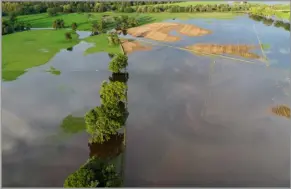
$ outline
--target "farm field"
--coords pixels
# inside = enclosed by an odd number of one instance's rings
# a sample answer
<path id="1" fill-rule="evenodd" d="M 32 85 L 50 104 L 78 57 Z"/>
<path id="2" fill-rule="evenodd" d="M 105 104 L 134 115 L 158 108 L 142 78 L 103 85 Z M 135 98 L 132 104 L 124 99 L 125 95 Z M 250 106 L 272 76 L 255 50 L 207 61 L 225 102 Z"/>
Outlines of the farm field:
<path id="1" fill-rule="evenodd" d="M 3 187 L 188 187 L 290 187 L 290 93 L 290 23 L 283 22 L 286 12 L 278 13 L 283 19 L 267 17 L 247 12 L 204 12 L 176 13 L 162 12 L 156 13 L 118 12 L 119 7 L 130 10 L 125 4 L 104 3 L 63 3 L 57 4 L 28 2 L 5 4 L 5 10 L 23 10 L 23 5 L 33 7 L 27 10 L 42 10 L 42 5 L 47 9 L 45 13 L 23 15 L 5 14 L 2 26 L 2 116 L 2 175 Z M 185 6 L 196 4 L 207 5 L 219 4 L 219 1 L 171 3 L 174 5 Z M 286 10 L 286 5 L 277 5 L 276 9 Z M 96 12 L 84 12 L 86 7 Z M 61 9 L 54 13 L 54 6 Z M 103 11 L 111 8 L 116 11 Z"/>

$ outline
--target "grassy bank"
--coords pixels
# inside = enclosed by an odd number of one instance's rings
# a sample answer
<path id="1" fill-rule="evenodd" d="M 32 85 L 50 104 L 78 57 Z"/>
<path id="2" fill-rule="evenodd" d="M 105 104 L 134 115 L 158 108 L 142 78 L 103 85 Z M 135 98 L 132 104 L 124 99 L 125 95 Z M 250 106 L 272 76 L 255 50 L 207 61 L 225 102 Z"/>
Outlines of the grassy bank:
<path id="1" fill-rule="evenodd" d="M 103 52 L 114 53 L 114 54 L 122 52 L 119 46 L 120 45 L 110 45 L 108 42 L 107 36 L 106 34 L 102 34 L 100 35 L 92 36 L 85 39 L 83 39 L 87 42 L 92 43 L 96 46 L 87 49 L 85 52 L 85 54 L 90 54 L 99 52 Z"/>
<path id="2" fill-rule="evenodd" d="M 239 14 L 229 12 L 225 13 L 226 12 L 208 13 L 165 13 L 167 12 L 159 13 L 121 13 L 105 12 L 103 13 L 90 13 L 91 16 L 88 16 L 88 13 L 81 13 L 61 14 L 56 16 L 50 17 L 46 14 L 47 13 L 30 15 L 20 16 L 18 18 L 19 21 L 27 22 L 31 24 L 33 28 L 47 28 L 52 27 L 53 20 L 59 19 L 63 19 L 65 23 L 65 26 L 70 27 L 73 22 L 77 22 L 79 30 L 91 30 L 91 26 L 93 21 L 101 19 L 103 15 L 117 16 L 121 15 L 125 15 L 132 16 L 137 18 L 140 24 L 144 24 L 153 22 L 157 22 L 173 18 L 173 17 L 181 19 L 198 18 L 204 18 L 227 19 L 232 19 Z"/>
<path id="3" fill-rule="evenodd" d="M 71 40 L 65 40 L 65 34 L 67 30 L 37 30 L 31 31 L 20 32 L 3 36 L 2 37 L 2 79 L 7 81 L 14 80 L 19 76 L 26 72 L 25 70 L 32 67 L 41 65 L 46 63 L 58 52 L 62 49 L 70 47 L 78 43 L 77 35 L 72 35 L 73 39 Z"/>

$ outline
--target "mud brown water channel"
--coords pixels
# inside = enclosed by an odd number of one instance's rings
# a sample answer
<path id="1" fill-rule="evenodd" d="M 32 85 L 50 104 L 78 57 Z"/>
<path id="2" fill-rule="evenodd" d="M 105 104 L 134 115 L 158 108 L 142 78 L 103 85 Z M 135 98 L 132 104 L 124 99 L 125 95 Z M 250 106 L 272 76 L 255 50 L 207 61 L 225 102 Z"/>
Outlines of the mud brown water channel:
<path id="1" fill-rule="evenodd" d="M 290 106 L 290 33 L 282 29 L 256 22 L 242 15 L 232 20 L 201 19 L 166 21 L 196 25 L 212 32 L 208 35 L 196 37 L 186 36 L 171 32 L 182 40 L 165 44 L 183 48 L 197 43 L 258 45 L 258 39 L 253 29 L 255 25 L 261 41 L 271 47 L 265 51 L 269 63 L 269 67 L 259 59 L 236 57 L 242 59 L 254 61 L 254 65 L 216 56 L 205 56 L 165 46 L 153 46 L 143 51 L 137 51 L 129 53 L 128 107 L 129 115 L 126 127 L 125 186 L 278 186 L 289 186 L 290 181 L 290 119 L 271 114 L 270 108 L 283 104 Z M 87 111 L 99 103 L 98 93 L 101 82 L 108 79 L 111 75 L 108 69 L 109 58 L 107 53 L 100 53 L 84 56 L 83 52 L 91 45 L 81 42 L 69 51 L 63 50 L 43 66 L 30 69 L 16 80 L 9 82 L 2 82 L 2 141 L 3 145 L 2 174 L 3 186 L 61 186 L 67 175 L 76 170 L 91 154 L 112 155 L 121 153 L 120 142 L 118 138 L 110 143 L 108 149 L 117 150 L 105 152 L 103 147 L 93 146 L 88 147 L 88 135 L 84 132 L 68 135 L 63 133 L 60 126 L 63 119 L 69 115 L 80 117 Z M 60 76 L 46 72 L 51 66 L 60 71 Z M 259 56 L 263 56 L 260 48 L 249 50 Z M 112 147 L 116 144 L 117 148 Z"/>

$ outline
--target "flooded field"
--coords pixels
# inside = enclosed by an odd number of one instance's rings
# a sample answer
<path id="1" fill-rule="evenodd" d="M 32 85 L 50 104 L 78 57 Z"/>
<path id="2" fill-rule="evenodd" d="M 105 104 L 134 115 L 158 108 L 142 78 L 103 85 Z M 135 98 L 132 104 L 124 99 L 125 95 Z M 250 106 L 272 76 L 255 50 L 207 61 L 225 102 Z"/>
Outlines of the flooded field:
<path id="1" fill-rule="evenodd" d="M 290 57 L 289 32 L 274 27 L 266 26 L 242 16 L 230 21 L 215 21 L 209 23 L 202 20 L 174 21 L 177 22 L 190 23 L 212 31 L 209 35 L 191 38 L 179 35 L 182 39 L 170 45 L 177 47 L 184 47 L 198 44 L 212 44 L 199 49 L 205 52 L 224 55 L 228 57 L 210 56 L 200 56 L 196 53 L 192 53 L 173 48 L 157 45 L 151 51 L 143 52 L 137 52 L 129 56 L 129 67 L 130 79 L 128 84 L 130 88 L 128 95 L 130 115 L 127 124 L 127 140 L 125 177 L 127 186 L 162 186 L 223 187 L 232 186 L 236 187 L 257 186 L 265 187 L 270 186 L 289 186 L 290 180 L 290 138 L 289 133 L 290 119 L 272 114 L 270 108 L 283 104 L 290 105 Z M 269 44 L 270 48 L 262 52 L 257 37 L 264 43 Z M 267 57 L 267 62 L 259 58 L 264 56 L 264 52 Z M 232 45 L 226 48 L 222 45 Z M 239 60 L 227 58 L 234 57 Z M 251 62 L 242 62 L 246 60 Z"/>
<path id="2" fill-rule="evenodd" d="M 290 186 L 290 119 L 272 114 L 271 108 L 283 105 L 290 106 L 290 33 L 285 30 L 254 21 L 245 16 L 240 16 L 232 20 L 201 19 L 185 20 L 168 20 L 164 22 L 195 25 L 211 32 L 202 36 L 189 36 L 173 31 L 169 31 L 171 35 L 179 38 L 180 40 L 154 42 L 152 38 L 137 38 L 129 35 L 124 37 L 140 40 L 140 44 L 128 44 L 129 56 L 128 107 L 129 115 L 126 126 L 125 186 L 263 186 Z M 102 81 L 111 77 L 108 67 L 109 57 L 107 53 L 100 53 L 83 56 L 90 44 L 82 42 L 75 46 L 59 53 L 45 65 L 29 69 L 26 73 L 14 81 L 2 82 L 2 160 L 3 186 L 61 187 L 66 176 L 74 171 L 90 156 L 97 154 L 104 156 L 122 154 L 122 138 L 118 137 L 108 143 L 108 148 L 97 146 L 88 146 L 88 137 L 86 133 L 78 129 L 70 134 L 61 128 L 64 118 L 80 118 L 89 110 L 99 104 L 99 88 Z M 220 45 L 242 45 L 260 48 L 245 48 L 243 54 L 250 53 L 255 56 L 241 56 L 241 50 L 214 50 L 209 48 L 214 45 Z M 209 44 L 202 48 L 204 52 L 218 52 L 212 56 L 185 50 L 185 48 L 196 44 Z M 143 42 L 148 45 L 152 43 L 150 47 L 142 48 Z M 262 44 L 269 47 L 263 49 Z"/>

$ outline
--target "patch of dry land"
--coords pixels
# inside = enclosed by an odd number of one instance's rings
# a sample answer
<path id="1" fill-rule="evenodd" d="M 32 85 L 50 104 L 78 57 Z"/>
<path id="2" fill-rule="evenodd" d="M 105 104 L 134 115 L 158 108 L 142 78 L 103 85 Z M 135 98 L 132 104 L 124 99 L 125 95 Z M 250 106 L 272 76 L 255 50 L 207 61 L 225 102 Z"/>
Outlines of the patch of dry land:
<path id="1" fill-rule="evenodd" d="M 278 105 L 278 106 L 271 108 L 272 113 L 278 116 L 280 116 L 284 117 L 289 118 L 291 117 L 290 112 L 290 108 L 286 105 Z"/>
<path id="2" fill-rule="evenodd" d="M 150 47 L 152 46 L 146 46 L 142 45 L 137 41 L 132 40 L 128 40 L 122 39 L 121 42 L 123 48 L 126 54 L 129 54 L 135 51 L 145 51 L 153 49 Z"/>
<path id="3" fill-rule="evenodd" d="M 159 41 L 169 42 L 173 42 L 178 41 L 181 39 L 179 38 L 181 37 L 169 35 L 170 31 L 176 31 L 181 34 L 188 36 L 202 36 L 211 33 L 211 31 L 197 27 L 198 26 L 188 24 L 172 23 L 151 23 L 153 24 L 149 24 L 141 26 L 128 29 L 127 33 L 133 36 L 138 37 L 142 37 Z"/>
<path id="4" fill-rule="evenodd" d="M 207 54 L 217 54 L 221 55 L 226 54 L 238 56 L 245 58 L 257 59 L 261 59 L 263 57 L 261 57 L 255 53 L 249 52 L 254 49 L 260 48 L 259 46 L 251 45 L 235 45 L 227 44 L 229 45 L 210 44 L 196 44 L 194 45 L 185 47 L 190 50 L 191 50 L 196 53 Z"/>

